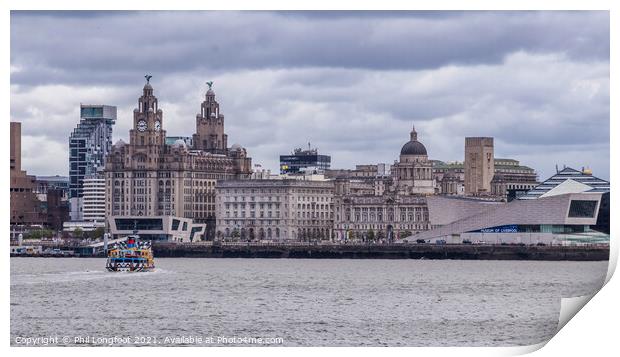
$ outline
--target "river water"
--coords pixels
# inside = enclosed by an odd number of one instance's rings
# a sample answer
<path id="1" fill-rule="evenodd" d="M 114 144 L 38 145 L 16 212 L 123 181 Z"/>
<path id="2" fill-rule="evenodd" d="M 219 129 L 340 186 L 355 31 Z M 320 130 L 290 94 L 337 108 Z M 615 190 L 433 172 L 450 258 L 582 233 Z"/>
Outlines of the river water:
<path id="1" fill-rule="evenodd" d="M 556 332 L 561 298 L 590 294 L 602 287 L 608 262 L 459 261 L 443 260 L 353 260 L 156 258 L 157 271 L 145 273 L 111 273 L 104 270 L 105 260 L 100 258 L 11 258 L 10 321 L 11 345 L 165 345 L 232 346 L 252 344 L 295 346 L 509 346 L 534 344 L 550 338 Z"/>

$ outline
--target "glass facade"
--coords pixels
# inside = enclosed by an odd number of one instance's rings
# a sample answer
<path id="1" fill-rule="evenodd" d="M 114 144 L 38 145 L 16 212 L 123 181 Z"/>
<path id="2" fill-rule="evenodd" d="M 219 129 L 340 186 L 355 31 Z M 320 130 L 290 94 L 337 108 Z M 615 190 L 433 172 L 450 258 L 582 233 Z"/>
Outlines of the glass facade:
<path id="1" fill-rule="evenodd" d="M 157 230 L 163 230 L 163 220 L 160 218 L 144 218 L 140 219 L 128 218 L 116 218 L 115 221 L 117 230 L 122 231 L 132 231 L 136 230 L 140 231 Z"/>
<path id="2" fill-rule="evenodd" d="M 570 205 L 568 217 L 573 218 L 590 218 L 594 217 L 598 201 L 584 200 L 571 200 Z"/>
<path id="3" fill-rule="evenodd" d="M 81 107 L 80 117 L 83 118 L 99 118 L 103 117 L 103 107 L 99 106 L 92 106 L 88 107 Z"/>
<path id="4" fill-rule="evenodd" d="M 468 233 L 555 233 L 559 234 L 572 233 L 581 233 L 589 231 L 590 229 L 588 225 L 547 225 L 543 224 L 541 225 L 506 225 L 486 228 L 467 232 Z"/>
<path id="5" fill-rule="evenodd" d="M 104 105 L 82 105 L 80 108 L 80 122 L 73 131 L 69 139 L 69 175 L 70 179 L 69 196 L 71 198 L 83 197 L 83 183 L 84 177 L 96 174 L 99 171 L 103 170 L 105 163 L 105 158 L 110 151 L 112 146 L 112 128 L 116 119 L 116 107 Z"/>
<path id="6" fill-rule="evenodd" d="M 193 242 L 194 240 L 194 236 L 197 234 L 195 233 L 199 233 L 203 230 L 202 229 L 201 227 L 193 227 L 191 230 L 190 237 L 190 241 Z"/>
<path id="7" fill-rule="evenodd" d="M 295 173 L 300 173 L 300 169 L 305 168 L 316 168 L 320 170 L 325 170 L 330 168 L 331 161 L 331 157 L 327 155 L 320 155 L 314 151 L 299 151 L 292 155 L 280 155 L 280 174 Z"/>

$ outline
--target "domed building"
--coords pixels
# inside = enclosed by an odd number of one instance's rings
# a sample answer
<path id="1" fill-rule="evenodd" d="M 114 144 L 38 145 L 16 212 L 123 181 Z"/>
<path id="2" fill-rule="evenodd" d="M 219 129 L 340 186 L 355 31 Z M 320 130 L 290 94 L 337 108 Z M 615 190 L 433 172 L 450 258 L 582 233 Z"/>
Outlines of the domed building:
<path id="1" fill-rule="evenodd" d="M 410 140 L 401 147 L 399 159 L 391 167 L 391 176 L 359 177 L 341 177 L 335 181 L 334 208 L 334 234 L 337 241 L 355 241 L 382 240 L 391 241 L 409 236 L 415 233 L 425 231 L 432 228 L 427 205 L 427 195 L 435 194 L 435 182 L 432 176 L 432 163 L 428 158 L 426 147 L 419 141 L 415 127 L 410 133 Z"/>
<path id="2" fill-rule="evenodd" d="M 410 140 L 402 146 L 400 153 L 399 161 L 395 162 L 391 171 L 395 186 L 400 194 L 433 194 L 435 190 L 432 175 L 432 163 L 428 158 L 426 147 L 418 140 L 417 133 L 414 126 L 410 134 Z"/>

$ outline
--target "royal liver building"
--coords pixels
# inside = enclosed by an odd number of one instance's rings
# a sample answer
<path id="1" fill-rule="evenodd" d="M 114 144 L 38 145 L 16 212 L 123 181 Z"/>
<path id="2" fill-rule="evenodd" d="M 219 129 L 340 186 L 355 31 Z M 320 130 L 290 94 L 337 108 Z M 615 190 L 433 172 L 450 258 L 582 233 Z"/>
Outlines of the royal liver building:
<path id="1" fill-rule="evenodd" d="M 224 115 L 220 113 L 220 109 L 209 81 L 209 88 L 196 119 L 196 130 L 194 134 L 191 147 L 182 140 L 178 140 L 171 144 L 166 144 L 166 135 L 163 112 L 158 106 L 158 101 L 149 82 L 151 76 L 146 76 L 147 80 L 142 95 L 138 100 L 138 107 L 134 110 L 133 127 L 129 133 L 129 144 L 119 140 L 113 147 L 105 165 L 106 185 L 106 216 L 110 218 L 130 216 L 174 216 L 193 219 L 195 222 L 208 224 L 204 239 L 212 239 L 215 227 L 215 190 L 216 180 L 223 180 L 248 177 L 251 173 L 251 161 L 245 149 L 238 145 L 227 147 L 227 136 L 224 132 Z"/>

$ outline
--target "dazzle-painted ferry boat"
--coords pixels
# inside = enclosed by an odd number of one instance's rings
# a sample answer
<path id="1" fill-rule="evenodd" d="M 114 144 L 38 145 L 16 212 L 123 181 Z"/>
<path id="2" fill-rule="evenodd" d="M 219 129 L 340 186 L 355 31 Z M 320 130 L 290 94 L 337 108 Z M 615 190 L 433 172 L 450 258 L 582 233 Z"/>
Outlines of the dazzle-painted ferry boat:
<path id="1" fill-rule="evenodd" d="M 140 242 L 137 235 L 127 236 L 127 240 L 114 245 L 109 251 L 106 266 L 107 270 L 112 271 L 149 271 L 155 269 L 152 250 L 150 241 Z"/>

